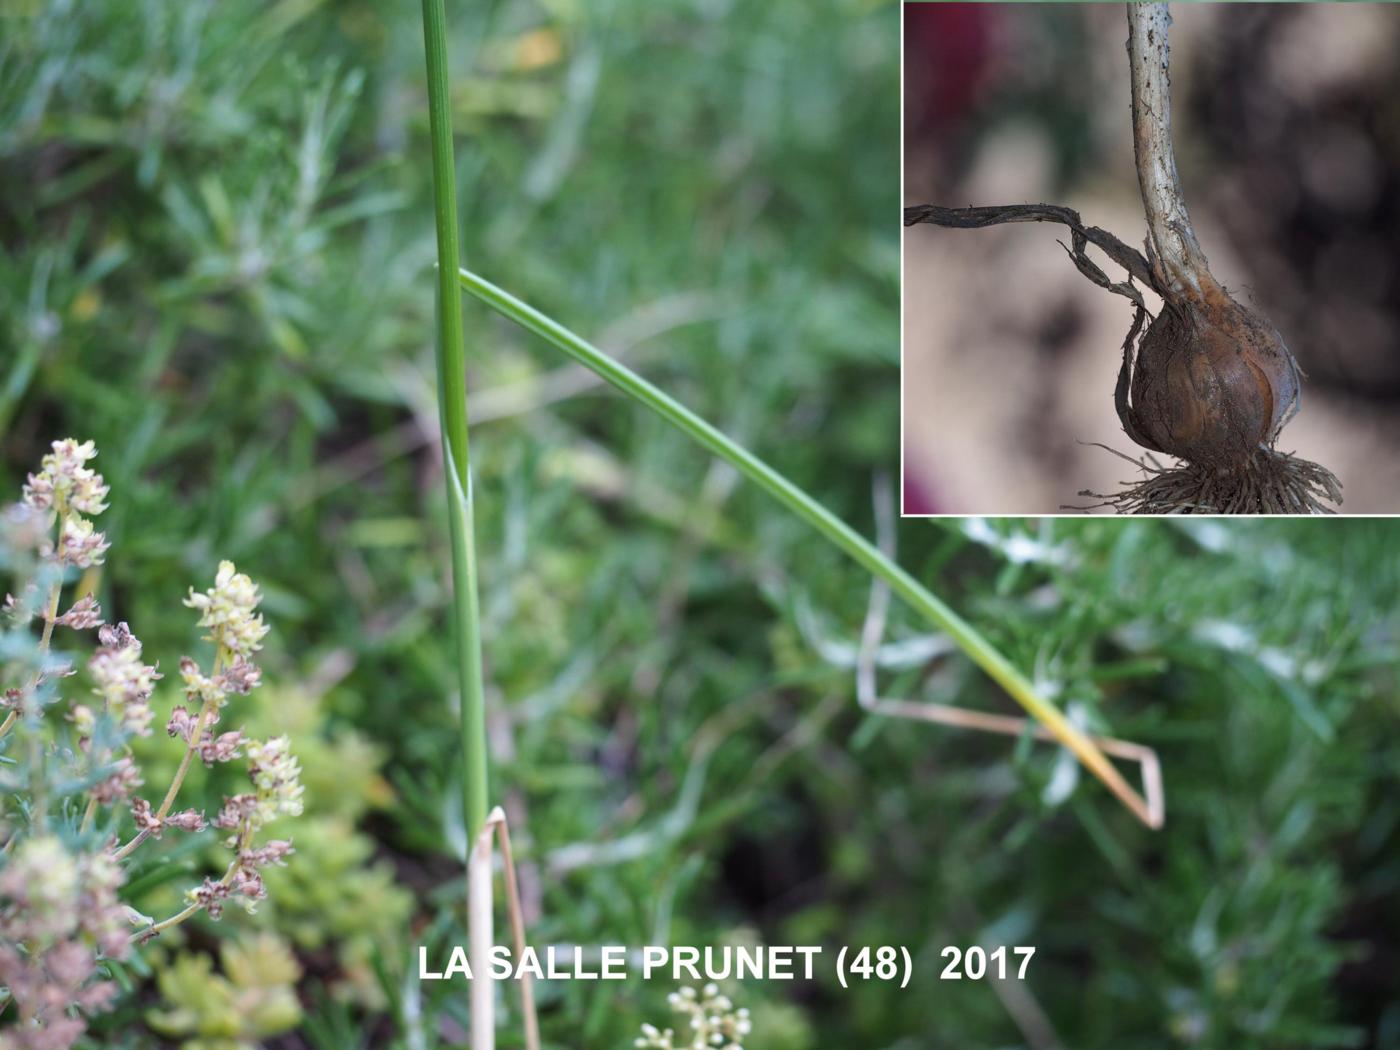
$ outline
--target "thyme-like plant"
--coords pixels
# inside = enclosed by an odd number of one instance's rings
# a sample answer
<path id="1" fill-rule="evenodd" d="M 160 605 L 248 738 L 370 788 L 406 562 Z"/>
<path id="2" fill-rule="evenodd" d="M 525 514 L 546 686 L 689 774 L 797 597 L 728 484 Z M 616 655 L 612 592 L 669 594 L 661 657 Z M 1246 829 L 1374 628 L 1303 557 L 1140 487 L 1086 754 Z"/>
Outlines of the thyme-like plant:
<path id="1" fill-rule="evenodd" d="M 0 561 L 11 577 L 0 647 L 6 714 L 0 728 L 0 982 L 15 1007 L 10 1027 L 0 1032 L 2 1050 L 64 1050 L 86 1031 L 86 1016 L 107 1006 L 116 991 L 107 963 L 203 910 L 216 920 L 233 898 L 251 912 L 266 893 L 260 869 L 284 863 L 292 843 L 259 835 L 276 817 L 301 813 L 299 767 L 285 735 L 262 741 L 246 739 L 241 730 L 216 732 L 224 706 L 258 686 L 262 674 L 254 658 L 268 629 L 257 609 L 261 597 L 255 584 L 229 562 L 221 563 L 213 587 L 187 597 L 215 650 L 208 668 L 189 655 L 178 662 L 186 701 L 170 713 L 165 732 L 184 743 L 184 756 L 157 806 L 142 793 L 144 778 L 130 746 L 133 738 L 153 735 L 152 694 L 161 675 L 126 622 L 106 623 L 93 591 L 110 545 L 93 520 L 107 508 L 108 485 L 88 464 L 97 454 L 92 441 L 58 440 L 24 487 L 22 501 L 3 512 Z M 144 843 L 169 831 L 201 833 L 211 825 L 229 833 L 224 843 L 233 853 L 222 876 L 189 889 L 185 908 L 157 922 L 121 902 L 126 862 Z M 227 798 L 212 821 L 196 808 L 174 809 L 195 757 L 208 766 L 246 758 L 251 790 Z M 62 684 L 81 677 L 71 656 L 55 649 L 58 628 L 75 635 L 96 631 L 98 643 L 85 662 L 87 691 Z M 133 829 L 121 844 L 128 812 Z"/>
<path id="2" fill-rule="evenodd" d="M 685 986 L 667 996 L 668 1005 L 682 1022 L 681 1029 L 661 1028 L 648 1023 L 641 1025 L 641 1035 L 633 1041 L 635 1047 L 646 1050 L 743 1050 L 742 1042 L 751 1032 L 752 1026 L 748 1010 L 735 1005 L 714 983 L 708 983 L 699 994 L 693 987 Z"/>

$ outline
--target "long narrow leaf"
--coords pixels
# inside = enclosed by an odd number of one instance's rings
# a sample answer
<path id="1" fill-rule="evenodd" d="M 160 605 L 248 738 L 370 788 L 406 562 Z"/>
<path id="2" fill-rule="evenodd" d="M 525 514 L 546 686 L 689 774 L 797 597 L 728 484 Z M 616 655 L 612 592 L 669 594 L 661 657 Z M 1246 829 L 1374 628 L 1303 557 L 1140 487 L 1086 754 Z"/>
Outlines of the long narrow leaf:
<path id="1" fill-rule="evenodd" d="M 455 172 L 449 101 L 444 0 L 423 0 L 423 7 L 436 230 L 439 261 L 437 299 L 438 324 L 437 379 L 452 555 L 456 661 L 461 699 L 461 733 L 465 767 L 463 778 L 463 813 L 470 844 L 485 825 L 487 813 L 487 766 L 478 593 L 466 407 L 465 344 L 460 291 L 452 277 L 459 264 Z"/>
<path id="2" fill-rule="evenodd" d="M 452 557 L 455 654 L 461 703 L 460 724 L 463 765 L 461 789 L 468 858 L 468 934 L 474 964 L 488 958 L 492 939 L 491 872 L 473 864 L 473 845 L 486 826 L 488 782 L 479 604 L 467 419 L 464 334 L 460 291 L 452 277 L 460 262 L 457 234 L 456 186 L 446 43 L 445 0 L 422 0 L 426 60 L 435 219 L 438 252 L 437 317 L 437 383 Z M 491 1050 L 495 1043 L 494 982 L 479 968 L 470 993 L 473 1050 Z"/>
<path id="3" fill-rule="evenodd" d="M 668 395 L 567 328 L 487 280 L 467 270 L 459 270 L 460 284 L 478 299 L 591 370 L 637 402 L 645 405 L 712 453 L 724 459 L 874 575 L 886 582 L 905 602 L 954 641 L 1148 826 L 1158 826 L 1143 799 L 1125 780 L 1100 748 L 1037 691 L 1031 682 L 976 630 L 874 545 L 793 482 Z"/>

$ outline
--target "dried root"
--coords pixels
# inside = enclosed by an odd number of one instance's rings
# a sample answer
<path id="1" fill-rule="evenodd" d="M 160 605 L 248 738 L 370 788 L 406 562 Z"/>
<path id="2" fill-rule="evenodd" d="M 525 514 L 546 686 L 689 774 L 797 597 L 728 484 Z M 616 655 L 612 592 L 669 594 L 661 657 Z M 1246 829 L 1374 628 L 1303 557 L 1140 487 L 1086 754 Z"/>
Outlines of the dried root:
<path id="1" fill-rule="evenodd" d="M 1242 465 L 1227 469 L 1184 462 L 1176 466 L 1164 466 L 1149 453 L 1140 461 L 1101 444 L 1106 450 L 1135 465 L 1147 476 L 1139 482 L 1121 482 L 1127 487 L 1118 493 L 1106 494 L 1083 490 L 1078 495 L 1098 499 L 1100 503 L 1062 508 L 1086 511 L 1106 506 L 1121 514 L 1333 514 L 1335 509 L 1327 503 L 1342 503 L 1341 486 L 1334 474 L 1318 464 L 1262 446 Z"/>

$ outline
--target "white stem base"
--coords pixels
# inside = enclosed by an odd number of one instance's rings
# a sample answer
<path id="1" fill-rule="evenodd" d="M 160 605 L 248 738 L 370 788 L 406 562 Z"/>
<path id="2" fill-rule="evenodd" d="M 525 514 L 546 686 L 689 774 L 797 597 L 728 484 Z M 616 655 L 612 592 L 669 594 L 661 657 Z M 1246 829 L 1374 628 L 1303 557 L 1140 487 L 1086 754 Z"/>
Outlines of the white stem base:
<path id="1" fill-rule="evenodd" d="M 491 973 L 491 952 L 493 944 L 493 899 L 491 829 L 488 825 L 473 844 L 468 864 L 468 956 L 473 978 L 470 986 L 471 1050 L 494 1050 L 495 1024 L 495 982 Z"/>

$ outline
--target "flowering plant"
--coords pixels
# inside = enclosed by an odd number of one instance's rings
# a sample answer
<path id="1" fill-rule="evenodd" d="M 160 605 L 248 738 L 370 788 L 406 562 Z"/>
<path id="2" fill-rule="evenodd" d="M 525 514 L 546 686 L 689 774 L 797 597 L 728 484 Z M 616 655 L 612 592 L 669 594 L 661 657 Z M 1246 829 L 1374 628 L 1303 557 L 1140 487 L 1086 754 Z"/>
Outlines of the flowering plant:
<path id="1" fill-rule="evenodd" d="M 261 597 L 255 583 L 228 561 L 221 562 L 212 588 L 186 597 L 215 652 L 207 667 L 188 655 L 178 662 L 185 700 L 167 717 L 166 733 L 184 744 L 183 758 L 158 805 L 138 792 L 145 784 L 129 741 L 153 733 L 152 695 L 162 675 L 126 622 L 106 623 L 93 591 L 110 544 L 92 521 L 107 507 L 108 485 L 88 464 L 97 455 L 92 441 L 58 440 L 23 489 L 22 501 L 0 513 L 0 569 L 8 570 L 16 589 L 5 598 L 0 639 L 0 912 L 0 1007 L 16 1006 L 0 1036 L 0 1050 L 66 1050 L 86 1031 L 86 1017 L 106 1006 L 116 993 L 108 962 L 126 957 L 132 948 L 203 911 L 218 920 L 226 903 L 235 898 L 250 912 L 267 893 L 259 869 L 284 863 L 292 843 L 259 836 L 276 817 L 302 813 L 300 769 L 285 735 L 262 741 L 245 739 L 242 730 L 217 731 L 225 706 L 260 685 L 261 671 L 254 660 L 268 629 L 257 609 Z M 224 873 L 188 890 L 185 909 L 157 922 L 121 902 L 126 863 L 140 846 L 170 830 L 193 835 L 213 825 L 233 854 Z M 212 820 L 196 808 L 174 810 L 176 799 L 196 757 L 207 766 L 246 759 L 250 790 L 227 798 Z M 65 696 L 59 685 L 79 673 L 69 658 L 53 649 L 57 627 L 74 632 L 96 631 L 98 645 L 85 662 L 90 689 L 82 702 Z M 82 570 L 70 608 L 59 613 L 73 571 Z"/>
<path id="2" fill-rule="evenodd" d="M 648 1023 L 642 1025 L 640 1036 L 635 1039 L 633 1045 L 641 1050 L 742 1050 L 742 1040 L 751 1033 L 752 1025 L 748 1009 L 736 1007 L 729 997 L 721 993 L 717 985 L 709 983 L 698 993 L 693 987 L 685 986 L 667 996 L 668 1006 L 681 1019 L 682 1027 L 679 1032 L 672 1028 L 661 1029 Z"/>

